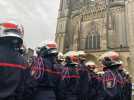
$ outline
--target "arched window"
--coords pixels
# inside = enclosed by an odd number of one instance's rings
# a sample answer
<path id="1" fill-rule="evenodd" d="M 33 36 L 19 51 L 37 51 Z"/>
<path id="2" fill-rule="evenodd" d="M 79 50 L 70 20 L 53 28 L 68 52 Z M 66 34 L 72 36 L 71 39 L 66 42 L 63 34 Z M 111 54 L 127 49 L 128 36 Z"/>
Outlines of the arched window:
<path id="1" fill-rule="evenodd" d="M 89 33 L 89 35 L 87 37 L 86 45 L 86 49 L 100 49 L 100 34 L 97 32 L 92 32 L 94 33 Z"/>

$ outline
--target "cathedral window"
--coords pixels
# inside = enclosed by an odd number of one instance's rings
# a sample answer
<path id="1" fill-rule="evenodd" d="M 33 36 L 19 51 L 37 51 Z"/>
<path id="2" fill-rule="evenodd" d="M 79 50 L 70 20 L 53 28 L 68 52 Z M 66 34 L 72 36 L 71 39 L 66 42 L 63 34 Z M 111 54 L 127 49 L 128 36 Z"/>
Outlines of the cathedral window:
<path id="1" fill-rule="evenodd" d="M 97 32 L 93 33 L 95 32 L 91 33 L 90 33 L 87 38 L 86 45 L 86 49 L 100 49 L 100 34 Z"/>

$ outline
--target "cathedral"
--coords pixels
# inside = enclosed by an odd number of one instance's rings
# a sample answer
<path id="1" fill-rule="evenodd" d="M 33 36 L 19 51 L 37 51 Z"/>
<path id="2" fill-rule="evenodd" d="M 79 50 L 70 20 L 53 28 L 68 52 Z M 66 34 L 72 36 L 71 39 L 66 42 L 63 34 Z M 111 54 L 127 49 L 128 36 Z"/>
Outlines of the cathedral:
<path id="1" fill-rule="evenodd" d="M 119 52 L 121 59 L 124 63 L 125 67 L 133 74 L 134 68 L 131 66 L 134 66 L 134 14 L 134 0 L 60 0 L 60 5 L 58 14 L 57 23 L 56 34 L 55 39 L 58 45 L 59 51 L 61 52 L 65 52 L 69 50 L 84 50 L 87 54 L 87 59 L 90 60 L 94 61 L 98 64 L 98 59 L 101 54 L 107 51 L 113 50 Z"/>

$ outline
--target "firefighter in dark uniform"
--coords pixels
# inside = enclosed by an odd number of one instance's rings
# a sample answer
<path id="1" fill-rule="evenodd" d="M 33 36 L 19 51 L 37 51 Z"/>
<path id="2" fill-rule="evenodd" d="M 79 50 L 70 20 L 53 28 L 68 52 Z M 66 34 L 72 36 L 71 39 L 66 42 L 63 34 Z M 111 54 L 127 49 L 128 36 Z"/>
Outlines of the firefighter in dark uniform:
<path id="1" fill-rule="evenodd" d="M 37 82 L 32 73 L 32 62 L 33 64 L 32 60 L 34 59 L 32 59 L 30 63 L 28 61 L 30 59 L 25 59 L 27 60 L 27 66 L 25 70 L 25 74 L 23 75 L 24 77 L 24 82 L 25 80 L 24 85 L 24 91 L 22 97 L 23 95 L 23 100 L 33 100 L 33 96 L 36 94 L 37 90 L 37 84 L 38 86 Z M 25 49 L 23 45 L 22 49 L 21 47 L 19 51 L 21 55 L 25 57 L 26 49 L 26 47 Z M 35 57 L 31 57 L 33 58 L 34 58 Z"/>
<path id="2" fill-rule="evenodd" d="M 3 22 L 5 23 L 0 23 L 0 74 L 1 72 L 0 79 L 0 100 L 18 100 L 22 99 L 22 95 L 24 90 L 24 75 L 26 67 L 26 63 L 25 59 L 21 56 L 20 52 L 18 51 L 21 47 L 23 43 L 23 30 L 22 26 L 12 22 Z"/>
<path id="3" fill-rule="evenodd" d="M 63 69 L 62 78 L 61 84 L 63 92 L 62 93 L 63 97 L 64 95 L 63 100 L 77 100 L 78 94 L 78 89 L 80 74 L 79 76 L 78 63 L 78 58 L 75 56 L 67 56 L 65 59 L 66 64 L 65 65 Z"/>
<path id="4" fill-rule="evenodd" d="M 97 88 L 96 87 L 98 83 L 97 79 L 98 77 L 97 73 L 95 72 L 96 66 L 96 64 L 92 61 L 88 61 L 86 64 L 86 66 L 88 70 L 88 100 L 96 100 L 97 96 Z"/>
<path id="5" fill-rule="evenodd" d="M 80 76 L 78 90 L 78 100 L 88 100 L 88 70 L 85 64 L 86 59 L 84 58 L 86 57 L 79 57 L 79 66 L 78 64 L 79 70 L 79 74 Z"/>
<path id="6" fill-rule="evenodd" d="M 37 86 L 38 90 L 37 93 L 34 98 L 36 98 L 33 100 L 63 100 L 61 99 L 60 99 L 60 95 L 58 91 L 59 91 L 59 84 L 61 77 L 59 68 L 58 68 L 56 59 L 58 54 L 57 49 L 56 43 L 54 42 L 49 42 L 45 44 L 43 44 L 43 45 L 40 49 L 40 55 L 37 59 L 38 61 L 35 67 L 37 67 L 32 70 L 35 71 L 36 75 L 35 75 L 38 82 L 38 88 Z"/>
<path id="7" fill-rule="evenodd" d="M 123 100 L 131 100 L 132 90 L 132 86 L 131 77 L 129 73 L 124 67 L 123 62 L 121 62 L 122 64 L 118 69 L 119 74 L 120 73 L 124 80 L 124 84 L 123 87 L 124 85 L 123 89 L 124 93 L 123 91 Z"/>
<path id="8" fill-rule="evenodd" d="M 111 51 L 104 53 L 102 56 L 101 61 L 104 67 L 104 74 L 101 79 L 101 83 L 99 88 L 98 86 L 99 91 L 98 89 L 99 93 L 98 98 L 97 100 L 126 100 L 128 99 L 124 99 L 124 94 L 125 96 L 124 91 L 125 83 L 124 78 L 119 71 L 120 70 L 118 70 L 121 65 L 122 64 L 120 60 L 119 55 L 118 53 L 113 51 Z"/>

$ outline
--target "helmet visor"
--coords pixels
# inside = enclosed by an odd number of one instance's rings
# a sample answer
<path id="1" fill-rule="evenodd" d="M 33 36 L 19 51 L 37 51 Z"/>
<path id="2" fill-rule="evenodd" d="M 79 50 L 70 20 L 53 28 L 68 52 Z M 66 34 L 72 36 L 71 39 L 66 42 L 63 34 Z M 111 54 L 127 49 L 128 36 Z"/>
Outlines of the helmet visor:
<path id="1" fill-rule="evenodd" d="M 13 34 L 18 37 L 22 38 L 24 36 L 21 34 L 22 33 L 15 29 L 6 29 L 5 31 L 4 29 L 4 34 L 10 36 L 11 35 L 12 37 Z"/>

